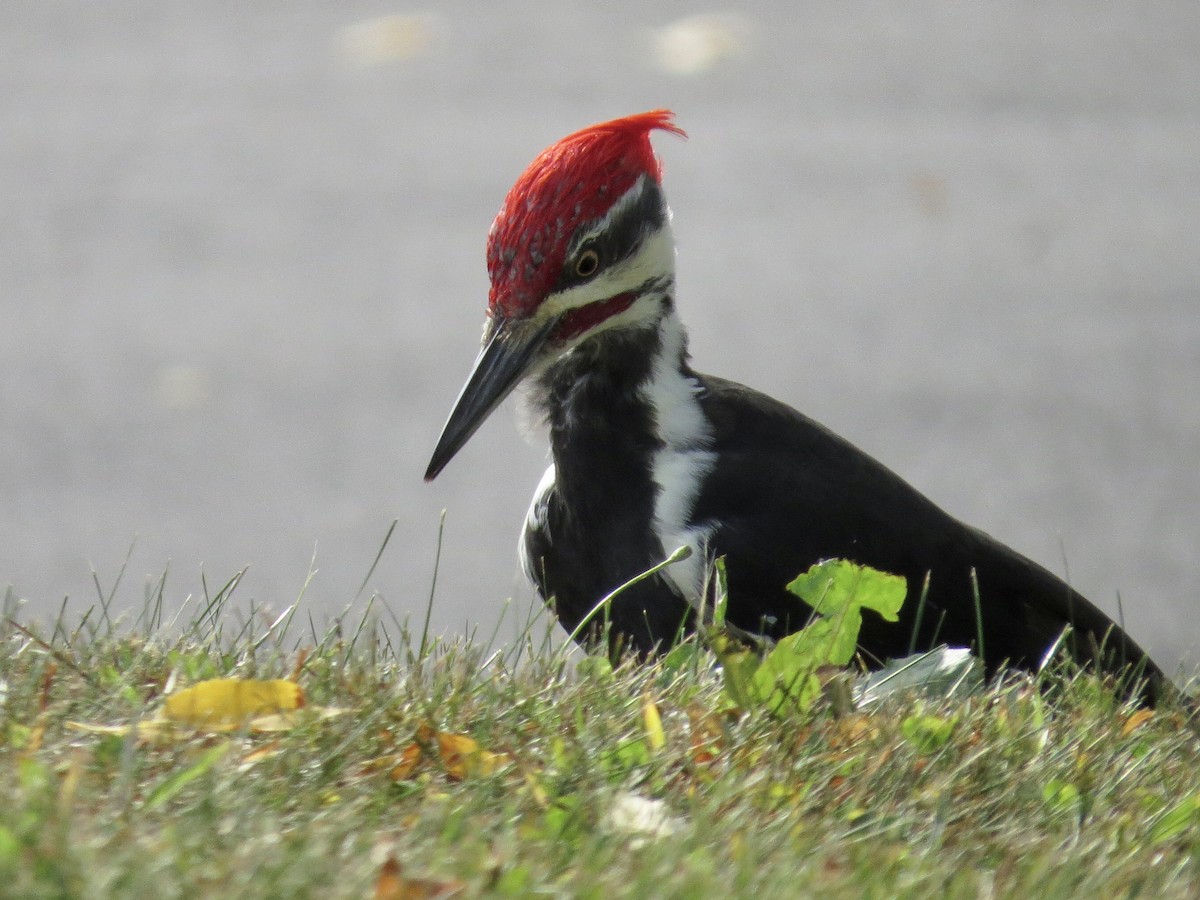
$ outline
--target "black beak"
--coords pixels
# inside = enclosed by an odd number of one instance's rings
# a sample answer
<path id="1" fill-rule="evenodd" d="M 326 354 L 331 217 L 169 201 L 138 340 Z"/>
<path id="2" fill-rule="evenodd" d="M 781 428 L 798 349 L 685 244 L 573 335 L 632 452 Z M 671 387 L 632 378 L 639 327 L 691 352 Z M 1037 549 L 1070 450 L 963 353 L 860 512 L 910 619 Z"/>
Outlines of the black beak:
<path id="1" fill-rule="evenodd" d="M 472 371 L 445 424 L 424 477 L 427 482 L 433 480 L 477 430 L 491 413 L 508 395 L 533 365 L 560 317 L 552 317 L 535 325 L 524 319 L 493 318 L 490 338 L 477 358 Z"/>

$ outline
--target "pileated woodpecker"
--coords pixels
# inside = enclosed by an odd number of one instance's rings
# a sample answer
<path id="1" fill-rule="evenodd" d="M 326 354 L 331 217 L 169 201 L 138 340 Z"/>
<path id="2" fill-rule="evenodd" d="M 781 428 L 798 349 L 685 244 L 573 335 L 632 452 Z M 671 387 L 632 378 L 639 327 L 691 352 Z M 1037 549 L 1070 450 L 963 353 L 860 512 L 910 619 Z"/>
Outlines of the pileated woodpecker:
<path id="1" fill-rule="evenodd" d="M 686 544 L 694 554 L 618 594 L 606 616 L 611 640 L 645 654 L 661 650 L 690 628 L 707 601 L 710 561 L 724 556 L 728 581 L 728 621 L 745 632 L 776 638 L 804 626 L 809 613 L 784 587 L 797 575 L 824 558 L 843 558 L 906 577 L 910 593 L 897 624 L 867 613 L 859 638 L 861 652 L 874 663 L 938 641 L 965 646 L 982 636 L 985 665 L 1035 668 L 1069 625 L 1065 646 L 1081 661 L 1117 673 L 1126 663 L 1140 666 L 1153 698 L 1164 676 L 1136 643 L 1087 600 L 1041 566 L 948 515 L 886 467 L 800 412 L 746 387 L 693 371 L 675 303 L 675 249 L 658 161 L 649 142 L 653 129 L 685 136 L 668 110 L 657 110 L 597 124 L 567 136 L 539 154 L 510 190 L 488 235 L 487 263 L 491 284 L 482 349 L 441 435 L 424 478 L 432 480 L 520 381 L 548 425 L 553 459 L 528 511 L 521 547 L 524 569 L 567 629 L 573 630 L 602 597 Z"/>

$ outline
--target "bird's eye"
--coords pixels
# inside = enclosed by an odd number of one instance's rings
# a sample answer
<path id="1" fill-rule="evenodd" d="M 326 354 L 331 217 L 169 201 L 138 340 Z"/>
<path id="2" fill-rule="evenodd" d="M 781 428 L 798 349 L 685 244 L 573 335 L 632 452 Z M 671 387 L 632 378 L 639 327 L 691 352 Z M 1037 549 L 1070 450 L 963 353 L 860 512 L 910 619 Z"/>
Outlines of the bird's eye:
<path id="1" fill-rule="evenodd" d="M 575 273 L 578 277 L 587 278 L 595 274 L 599 267 L 599 254 L 594 250 L 590 249 L 584 251 L 578 258 L 575 264 Z"/>

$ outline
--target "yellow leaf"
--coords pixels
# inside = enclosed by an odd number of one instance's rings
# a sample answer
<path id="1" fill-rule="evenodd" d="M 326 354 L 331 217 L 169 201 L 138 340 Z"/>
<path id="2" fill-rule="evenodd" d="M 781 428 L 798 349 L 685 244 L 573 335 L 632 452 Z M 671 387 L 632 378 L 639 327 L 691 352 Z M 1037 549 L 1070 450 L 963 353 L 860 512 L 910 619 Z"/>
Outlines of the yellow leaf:
<path id="1" fill-rule="evenodd" d="M 524 773 L 525 782 L 535 802 L 543 809 L 549 808 L 551 802 L 548 793 L 542 786 L 537 776 L 534 772 L 528 771 Z"/>
<path id="2" fill-rule="evenodd" d="M 327 719 L 344 714 L 348 709 L 332 707 L 306 707 L 303 691 L 296 683 L 284 680 L 264 681 L 258 680 L 217 679 L 201 682 L 190 688 L 170 694 L 161 709 L 152 716 L 128 725 L 103 725 L 67 721 L 67 727 L 84 732 L 125 736 L 135 732 L 137 739 L 148 741 L 173 740 L 182 731 L 226 732 L 243 729 L 251 733 L 268 733 L 286 731 L 296 726 L 295 712 L 304 707 L 305 718 Z"/>
<path id="3" fill-rule="evenodd" d="M 454 779 L 459 780 L 472 776 L 491 775 L 509 763 L 512 759 L 506 754 L 493 752 L 482 749 L 474 739 L 467 735 L 438 732 L 435 736 L 441 760 L 449 776 Z"/>
<path id="4" fill-rule="evenodd" d="M 277 715 L 303 707 L 305 701 L 302 689 L 294 682 L 286 680 L 214 679 L 200 682 L 189 688 L 173 693 L 166 698 L 163 709 L 163 717 L 171 721 L 192 726 L 210 728 L 226 726 L 236 727 L 260 716 Z"/>
<path id="5" fill-rule="evenodd" d="M 58 807 L 60 815 L 66 818 L 73 814 L 74 801 L 84 767 L 84 755 L 77 749 L 71 757 L 69 767 L 61 782 L 58 800 Z"/>
<path id="6" fill-rule="evenodd" d="M 243 723 L 228 723 L 225 727 L 219 726 L 210 726 L 212 730 L 232 730 L 241 727 L 252 733 L 263 733 L 287 731 L 293 728 L 297 723 L 295 711 L 289 711 L 280 713 L 272 713 L 255 717 Z M 318 707 L 304 706 L 303 711 L 306 718 L 326 719 L 338 716 L 350 711 L 344 708 L 328 707 Z"/>
<path id="7" fill-rule="evenodd" d="M 643 696 L 642 712 L 647 739 L 647 743 L 651 751 L 658 752 L 666 746 L 666 740 L 660 713 L 648 690 Z"/>
<path id="8" fill-rule="evenodd" d="M 45 731 L 44 714 L 39 714 L 38 719 L 34 726 L 30 729 L 23 746 L 23 751 L 27 754 L 35 753 L 41 749 Z"/>
<path id="9" fill-rule="evenodd" d="M 68 728 L 86 733 L 111 735 L 126 737 L 132 733 L 141 741 L 152 743 L 166 743 L 176 741 L 183 727 L 157 716 L 131 723 L 122 725 L 108 725 L 71 721 L 65 722 Z M 234 729 L 228 728 L 212 729 L 225 731 Z"/>

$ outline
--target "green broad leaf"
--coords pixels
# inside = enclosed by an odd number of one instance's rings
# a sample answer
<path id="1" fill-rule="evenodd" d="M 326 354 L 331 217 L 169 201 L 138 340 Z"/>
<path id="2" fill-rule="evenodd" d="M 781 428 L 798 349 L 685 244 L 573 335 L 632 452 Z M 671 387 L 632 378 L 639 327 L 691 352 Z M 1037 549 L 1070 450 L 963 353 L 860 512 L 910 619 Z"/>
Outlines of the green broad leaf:
<path id="1" fill-rule="evenodd" d="M 828 666 L 844 667 L 854 659 L 864 608 L 872 610 L 895 622 L 906 595 L 906 579 L 838 559 L 819 563 L 793 581 L 787 588 L 814 609 L 815 615 L 805 628 L 782 639 L 763 658 L 739 644 L 725 629 L 709 628 L 705 638 L 722 663 L 726 694 L 735 706 L 742 709 L 764 708 L 774 716 L 790 711 L 806 712 L 823 692 L 817 671 Z"/>
<path id="2" fill-rule="evenodd" d="M 889 574 L 844 560 L 836 559 L 821 561 L 792 581 L 787 589 L 808 604 L 819 616 L 834 617 L 848 610 L 863 608 L 874 610 L 888 621 L 896 621 L 907 592 L 907 582 L 903 576 Z"/>
<path id="3" fill-rule="evenodd" d="M 574 843 L 579 840 L 584 832 L 585 813 L 583 797 L 576 794 L 564 794 L 554 798 L 544 814 L 543 832 L 554 841 L 562 843 Z"/>
<path id="4" fill-rule="evenodd" d="M 9 867 L 14 867 L 19 859 L 22 850 L 20 838 L 8 827 L 0 824 L 0 866 Z"/>
<path id="5" fill-rule="evenodd" d="M 34 731 L 32 727 L 15 722 L 10 722 L 8 729 L 7 738 L 0 743 L 6 743 L 8 749 L 19 751 L 24 750 L 28 745 L 33 735 Z"/>
<path id="6" fill-rule="evenodd" d="M 633 738 L 617 744 L 612 751 L 611 758 L 614 763 L 624 770 L 630 770 L 648 765 L 652 756 L 650 748 L 645 740 L 641 738 Z"/>
<path id="7" fill-rule="evenodd" d="M 943 718 L 935 715 L 918 713 L 907 717 L 901 722 L 901 731 L 905 738 L 921 753 L 933 753 L 945 746 L 952 736 L 957 720 L 956 718 Z"/>
<path id="8" fill-rule="evenodd" d="M 705 658 L 706 653 L 702 645 L 695 641 L 689 640 L 676 644 L 662 659 L 661 666 L 666 673 L 676 673 L 684 670 L 698 668 Z"/>
<path id="9" fill-rule="evenodd" d="M 534 881 L 533 871 L 525 865 L 515 865 L 503 870 L 493 883 L 489 886 L 489 890 L 499 896 L 522 897 L 534 896 L 536 892 L 532 888 Z"/>
<path id="10" fill-rule="evenodd" d="M 33 794 L 46 791 L 51 783 L 52 771 L 46 764 L 37 759 L 27 756 L 20 759 L 17 766 L 18 785 L 23 791 Z"/>
<path id="11" fill-rule="evenodd" d="M 844 666 L 850 663 L 857 649 L 857 639 L 863 619 L 856 609 L 848 608 L 836 617 L 815 619 L 804 629 L 781 640 L 778 646 L 787 647 L 794 656 L 808 660 L 815 667 L 829 665 Z"/>
<path id="12" fill-rule="evenodd" d="M 795 652 L 791 646 L 783 646 L 781 641 L 771 652 L 755 672 L 751 684 L 752 693 L 757 703 L 774 715 L 783 715 L 788 709 L 807 710 L 820 695 L 821 685 L 815 674 L 816 667 L 811 662 L 812 657 L 808 651 Z M 828 624 L 822 620 L 809 625 L 809 629 Z M 784 639 L 804 635 L 810 629 Z"/>
<path id="13" fill-rule="evenodd" d="M 828 619 L 815 619 L 805 629 L 781 639 L 767 656 L 753 676 L 753 694 L 773 714 L 780 714 L 789 707 L 802 711 L 807 710 L 821 694 L 821 684 L 815 673 L 817 669 L 829 665 L 845 665 L 852 657 L 858 630 L 857 623 L 848 629 L 845 622 Z M 852 632 L 847 652 L 843 633 L 848 630 Z"/>
<path id="14" fill-rule="evenodd" d="M 1192 794 L 1163 814 L 1150 830 L 1150 842 L 1157 844 L 1169 841 L 1177 837 L 1190 828 L 1200 824 L 1200 794 Z"/>
<path id="15" fill-rule="evenodd" d="M 1084 803 L 1084 798 L 1080 790 L 1075 784 L 1054 777 L 1043 788 L 1042 794 L 1043 800 L 1047 807 L 1054 811 L 1072 814 L 1077 814 L 1082 810 Z"/>
<path id="16" fill-rule="evenodd" d="M 600 684 L 611 684 L 615 678 L 614 671 L 611 661 L 605 656 L 596 654 L 586 656 L 580 660 L 576 667 L 576 671 L 580 678 L 587 680 L 593 680 Z"/>
<path id="17" fill-rule="evenodd" d="M 741 710 L 749 710 L 759 705 L 758 697 L 753 683 L 756 672 L 762 663 L 757 653 L 748 649 L 724 632 L 714 631 L 709 638 L 710 645 L 721 663 L 726 696 Z"/>

